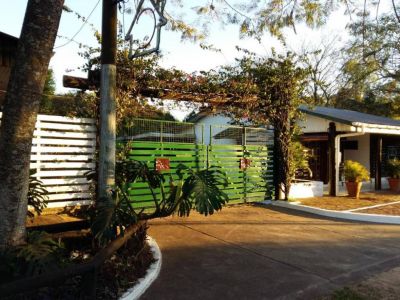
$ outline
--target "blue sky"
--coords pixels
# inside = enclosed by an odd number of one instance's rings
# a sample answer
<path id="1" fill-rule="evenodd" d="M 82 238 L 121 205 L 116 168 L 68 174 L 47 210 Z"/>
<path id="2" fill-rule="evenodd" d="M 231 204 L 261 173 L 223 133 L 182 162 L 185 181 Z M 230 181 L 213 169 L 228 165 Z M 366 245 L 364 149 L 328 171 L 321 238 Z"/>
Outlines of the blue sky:
<path id="1" fill-rule="evenodd" d="M 203 50 L 196 44 L 181 41 L 179 34 L 163 30 L 161 39 L 162 63 L 165 67 L 175 67 L 190 72 L 209 69 L 224 64 L 232 63 L 237 56 L 236 45 L 249 49 L 262 55 L 267 55 L 272 47 L 282 50 L 282 46 L 278 41 L 267 34 L 263 37 L 261 44 L 251 39 L 239 39 L 239 32 L 238 27 L 232 25 L 223 27 L 216 22 L 214 23 L 207 42 L 222 50 L 222 54 Z M 61 47 L 64 43 L 78 31 L 82 24 L 73 13 L 63 13 L 55 46 L 55 53 L 50 63 L 55 73 L 57 92 L 67 92 L 68 90 L 62 87 L 62 75 L 67 73 L 78 76 L 87 76 L 78 69 L 85 61 L 77 54 L 80 50 L 79 45 L 73 42 Z M 296 35 L 290 30 L 286 31 L 289 48 L 298 49 L 303 45 L 316 44 L 324 37 L 340 34 L 345 36 L 345 25 L 348 21 L 348 17 L 343 16 L 343 11 L 339 10 L 332 15 L 327 25 L 317 30 L 311 30 L 299 24 Z M 3 4 L 0 13 L 0 31 L 13 35 L 18 37 L 22 26 L 27 0 L 6 1 L 2 0 Z M 84 16 L 88 16 L 99 0 L 66 0 L 65 4 L 73 10 Z M 79 42 L 94 46 L 96 45 L 91 26 L 86 25 L 74 39 Z M 93 24 L 96 29 L 101 30 L 101 0 L 88 21 Z M 126 29 L 128 27 L 133 15 L 125 15 Z M 173 10 L 167 3 L 167 9 Z M 122 21 L 121 14 L 118 19 Z M 190 16 L 190 11 L 185 14 Z"/>

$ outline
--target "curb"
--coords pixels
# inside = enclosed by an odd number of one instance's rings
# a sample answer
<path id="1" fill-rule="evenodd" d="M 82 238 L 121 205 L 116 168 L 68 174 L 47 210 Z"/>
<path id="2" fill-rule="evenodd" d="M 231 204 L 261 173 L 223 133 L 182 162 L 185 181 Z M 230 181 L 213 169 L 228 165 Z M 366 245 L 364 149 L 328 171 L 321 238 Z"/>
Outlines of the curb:
<path id="1" fill-rule="evenodd" d="M 289 203 L 285 201 L 272 201 L 270 205 L 292 209 L 300 211 L 333 218 L 349 220 L 357 221 L 378 223 L 389 224 L 393 224 L 400 225 L 400 216 L 393 216 L 373 214 L 368 214 L 358 213 L 347 211 L 338 211 L 322 209 L 303 205 L 294 203 Z"/>
<path id="2" fill-rule="evenodd" d="M 156 261 L 150 265 L 149 269 L 148 269 L 144 278 L 139 279 L 137 283 L 120 297 L 120 300 L 135 300 L 140 298 L 158 276 L 160 272 L 162 263 L 162 255 L 158 245 L 152 237 L 148 236 L 147 240 L 154 257 Z"/>

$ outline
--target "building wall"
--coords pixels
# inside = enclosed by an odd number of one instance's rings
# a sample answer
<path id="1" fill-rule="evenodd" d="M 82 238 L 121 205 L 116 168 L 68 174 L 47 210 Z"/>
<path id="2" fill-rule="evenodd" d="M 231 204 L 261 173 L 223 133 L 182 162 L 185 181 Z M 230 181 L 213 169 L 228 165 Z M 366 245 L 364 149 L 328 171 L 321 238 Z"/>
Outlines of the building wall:
<path id="1" fill-rule="evenodd" d="M 363 134 L 365 135 L 354 137 L 350 137 L 345 140 L 350 141 L 357 141 L 358 143 L 358 150 L 343 150 L 344 160 L 351 160 L 356 161 L 360 163 L 364 166 L 370 171 L 370 134 Z"/>
<path id="2" fill-rule="evenodd" d="M 205 117 L 198 121 L 200 123 L 196 124 L 195 131 L 197 143 L 201 143 L 203 138 L 203 143 L 209 146 L 210 142 L 210 125 L 229 125 L 231 118 L 221 115 L 211 115 Z M 232 139 L 219 139 L 217 144 L 236 144 L 236 142 Z M 212 135 L 214 136 L 219 133 L 227 128 L 222 127 L 218 128 L 219 127 L 213 127 Z M 204 127 L 201 127 L 203 123 Z M 203 130 L 203 135 L 202 133 Z"/>
<path id="3" fill-rule="evenodd" d="M 17 46 L 18 39 L 12 36 L 0 32 L 0 109 L 5 97 L 5 90 L 7 89 L 11 68 L 14 62 L 14 58 Z"/>
<path id="4" fill-rule="evenodd" d="M 299 121 L 298 124 L 302 130 L 303 133 L 312 133 L 327 132 L 329 127 L 329 123 L 333 122 L 332 121 L 322 118 L 311 115 L 304 114 L 304 120 Z M 336 126 L 336 130 L 340 132 L 345 131 L 351 131 L 351 127 L 347 125 L 336 122 L 335 121 Z"/>

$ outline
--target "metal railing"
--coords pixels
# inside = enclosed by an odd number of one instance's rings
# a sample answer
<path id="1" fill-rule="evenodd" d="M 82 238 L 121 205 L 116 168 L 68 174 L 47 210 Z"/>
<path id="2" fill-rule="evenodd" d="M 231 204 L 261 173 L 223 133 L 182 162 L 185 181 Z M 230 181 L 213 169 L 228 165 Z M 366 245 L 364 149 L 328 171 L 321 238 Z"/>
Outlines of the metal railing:
<path id="1" fill-rule="evenodd" d="M 218 144 L 245 145 L 273 145 L 273 131 L 268 129 L 242 126 L 194 123 L 166 121 L 162 120 L 140 119 L 133 119 L 130 126 L 121 131 L 118 135 L 118 139 L 124 141 L 140 141 L 176 143 Z"/>

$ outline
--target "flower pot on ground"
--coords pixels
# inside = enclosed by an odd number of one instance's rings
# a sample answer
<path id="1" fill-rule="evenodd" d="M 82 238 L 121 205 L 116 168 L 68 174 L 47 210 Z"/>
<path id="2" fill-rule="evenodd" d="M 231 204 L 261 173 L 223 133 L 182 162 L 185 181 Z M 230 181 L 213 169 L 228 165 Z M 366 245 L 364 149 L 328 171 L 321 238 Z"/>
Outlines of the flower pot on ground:
<path id="1" fill-rule="evenodd" d="M 349 197 L 353 197 L 358 199 L 359 197 L 362 185 L 362 182 L 351 182 L 347 181 L 345 182 Z"/>
<path id="2" fill-rule="evenodd" d="M 359 198 L 363 180 L 369 180 L 369 173 L 367 169 L 361 164 L 360 163 L 355 161 L 347 160 L 344 165 L 344 174 L 346 182 L 346 186 L 349 196 L 352 197 Z"/>
<path id="3" fill-rule="evenodd" d="M 389 176 L 388 181 L 390 189 L 391 190 L 395 192 L 400 192 L 400 160 L 395 158 L 396 159 L 391 159 L 387 161 L 386 168 L 388 175 Z"/>

